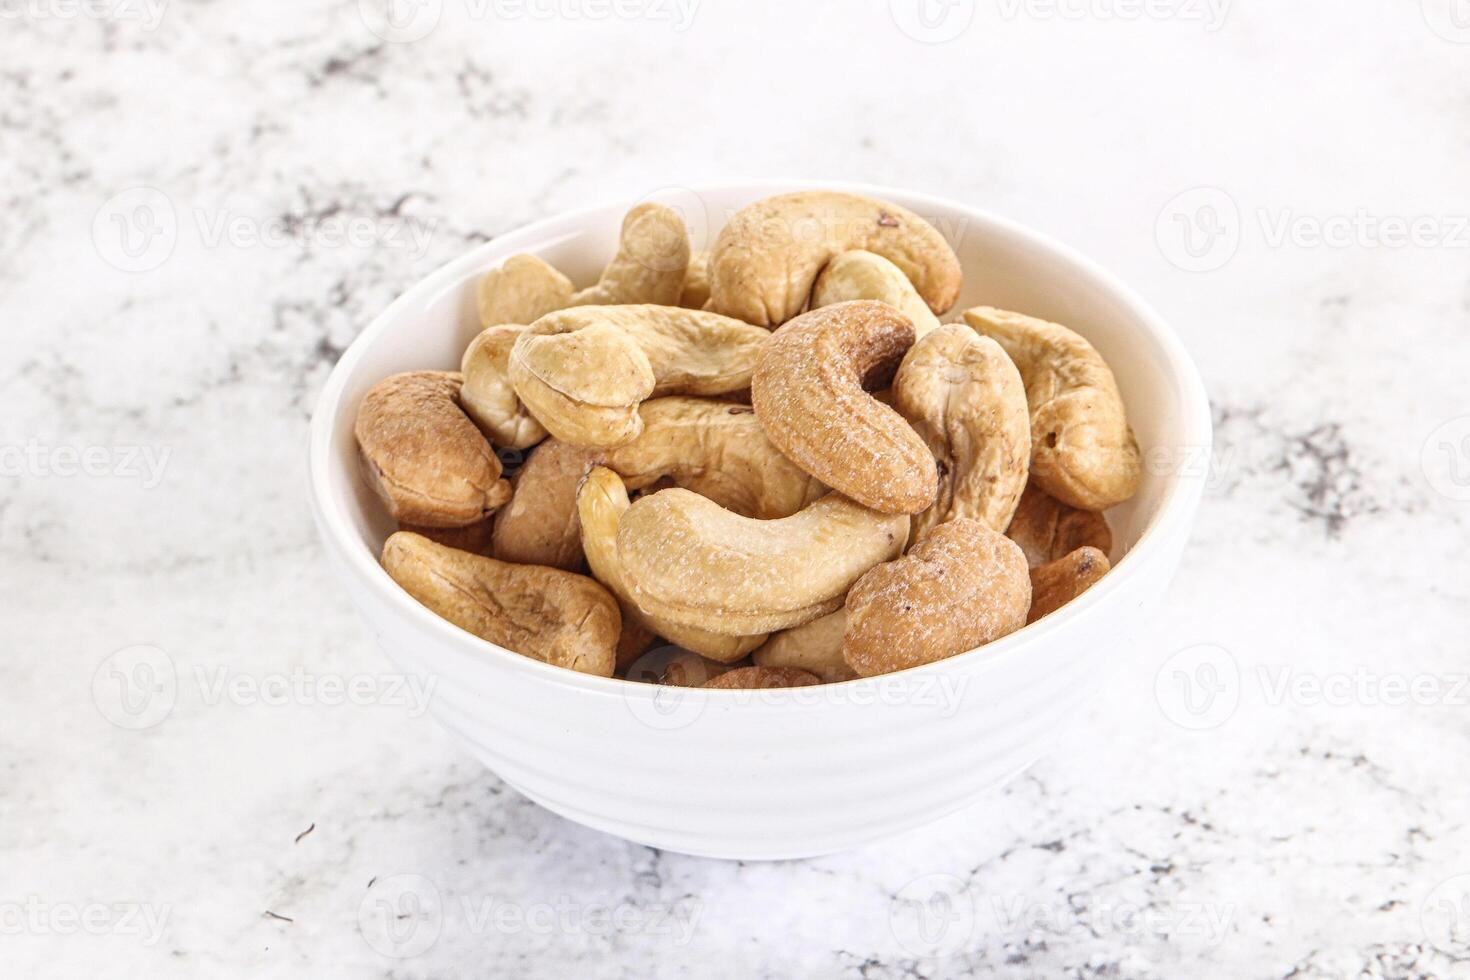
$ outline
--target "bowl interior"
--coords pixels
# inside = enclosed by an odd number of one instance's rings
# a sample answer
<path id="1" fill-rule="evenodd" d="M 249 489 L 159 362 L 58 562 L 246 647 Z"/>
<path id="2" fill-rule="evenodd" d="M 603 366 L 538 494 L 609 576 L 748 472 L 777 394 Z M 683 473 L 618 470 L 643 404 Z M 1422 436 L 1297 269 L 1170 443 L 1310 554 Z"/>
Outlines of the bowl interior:
<path id="1" fill-rule="evenodd" d="M 936 226 L 956 248 L 966 279 L 959 303 L 944 319 L 955 319 L 969 306 L 988 304 L 1054 320 L 1076 329 L 1100 350 L 1115 373 L 1147 462 L 1140 493 L 1107 514 L 1114 533 L 1114 564 L 1123 559 L 1166 508 L 1209 445 L 1208 412 L 1195 370 L 1173 336 L 1151 311 L 1116 280 L 1074 252 L 1014 224 L 952 202 L 884 188 L 850 187 L 909 207 Z M 623 202 L 550 219 L 501 237 L 452 262 L 404 294 L 362 334 L 339 363 L 323 395 L 314 424 L 313 467 L 315 490 L 328 532 L 349 533 L 372 563 L 395 526 L 359 477 L 353 423 L 360 400 L 372 385 L 397 371 L 457 368 L 462 352 L 478 331 L 475 288 L 485 272 L 515 253 L 533 252 L 564 271 L 579 286 L 592 282 L 615 249 L 621 218 L 633 202 Z M 795 182 L 676 191 L 655 197 L 681 210 L 690 226 L 696 248 L 710 244 L 727 216 L 757 198 L 805 186 Z"/>

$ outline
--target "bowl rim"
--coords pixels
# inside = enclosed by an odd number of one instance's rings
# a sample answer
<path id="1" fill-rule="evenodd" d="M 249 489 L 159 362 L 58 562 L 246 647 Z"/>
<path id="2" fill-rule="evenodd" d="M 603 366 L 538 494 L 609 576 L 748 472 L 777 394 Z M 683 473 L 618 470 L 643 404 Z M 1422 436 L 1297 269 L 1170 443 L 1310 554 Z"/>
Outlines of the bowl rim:
<path id="1" fill-rule="evenodd" d="M 402 617 L 476 663 L 524 672 L 552 685 L 597 696 L 651 700 L 668 690 L 656 685 L 570 671 L 499 647 L 440 618 L 397 585 L 360 541 L 344 500 L 333 499 L 329 491 L 334 429 L 348 382 L 374 341 L 407 309 L 441 293 L 469 269 L 486 262 L 482 255 L 510 248 L 500 259 L 509 257 L 521 239 L 544 240 L 576 231 L 593 216 L 627 206 L 626 200 L 611 200 L 547 217 L 516 228 L 451 259 L 404 290 L 361 331 L 332 368 L 313 409 L 308 435 L 308 475 L 313 515 L 325 545 L 342 557 L 346 568 L 375 600 L 389 604 Z M 902 188 L 853 182 L 767 178 L 755 180 L 717 181 L 666 187 L 662 191 L 688 191 L 695 195 L 737 193 L 757 197 L 803 190 L 837 190 L 895 201 L 914 211 L 926 207 L 955 213 L 1064 261 L 1120 301 L 1159 347 L 1182 393 L 1180 445 L 1199 447 L 1208 458 L 1213 448 L 1212 418 L 1204 383 L 1184 344 L 1153 307 L 1121 279 L 1078 250 L 1019 222 L 955 200 Z M 1197 473 L 1174 472 L 1155 516 L 1109 575 L 1061 609 L 996 641 L 948 658 L 886 674 L 826 684 L 825 689 L 877 686 L 898 678 L 923 679 L 962 667 L 986 670 L 999 669 L 1048 636 L 1088 616 L 1124 586 L 1123 580 L 1151 556 L 1163 552 L 1179 525 L 1191 522 L 1207 478 L 1208 467 Z M 718 701 L 750 698 L 752 692 L 733 689 L 680 688 L 681 696 L 697 695 Z"/>

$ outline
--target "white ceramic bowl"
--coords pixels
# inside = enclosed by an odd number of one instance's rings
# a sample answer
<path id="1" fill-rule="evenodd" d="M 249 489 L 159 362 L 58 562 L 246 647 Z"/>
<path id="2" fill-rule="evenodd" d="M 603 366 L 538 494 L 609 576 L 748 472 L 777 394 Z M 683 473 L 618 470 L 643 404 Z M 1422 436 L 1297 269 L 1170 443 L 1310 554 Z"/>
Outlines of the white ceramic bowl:
<path id="1" fill-rule="evenodd" d="M 782 859 L 832 852 L 913 828 L 957 810 L 1033 763 L 1159 597 L 1174 573 L 1202 491 L 1212 435 L 1207 400 L 1195 368 L 1174 334 L 1139 296 L 1086 258 L 1038 234 L 964 204 L 882 187 L 782 182 L 715 186 L 678 192 L 668 202 L 682 209 L 699 246 L 737 208 L 766 195 L 815 186 L 852 190 L 903 204 L 933 222 L 950 240 L 964 265 L 965 285 L 957 311 L 982 302 L 1067 323 L 1091 340 L 1113 366 L 1148 463 L 1141 493 L 1109 514 L 1115 537 L 1114 570 L 1080 599 L 1032 626 L 975 651 L 898 674 L 815 688 L 761 693 L 672 689 L 576 674 L 505 651 L 441 620 L 398 588 L 377 564 L 380 547 L 391 526 L 359 478 L 352 428 L 357 405 L 370 386 L 396 371 L 454 368 L 477 329 L 474 286 L 485 271 L 516 252 L 538 253 L 581 283 L 592 281 L 612 251 L 628 201 L 553 218 L 495 239 L 439 270 L 394 302 L 353 343 L 330 376 L 311 424 L 310 475 L 314 512 L 326 550 L 357 607 L 394 664 L 434 684 L 430 711 L 486 765 L 524 795 L 573 821 L 662 849 L 723 858 Z"/>

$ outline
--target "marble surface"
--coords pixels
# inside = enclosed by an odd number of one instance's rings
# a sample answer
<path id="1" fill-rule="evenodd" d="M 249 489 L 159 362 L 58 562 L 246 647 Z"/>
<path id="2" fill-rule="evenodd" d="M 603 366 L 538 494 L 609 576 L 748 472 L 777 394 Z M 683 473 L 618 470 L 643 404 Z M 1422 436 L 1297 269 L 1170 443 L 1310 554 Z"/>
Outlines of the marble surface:
<path id="1" fill-rule="evenodd" d="M 1377 977 L 1470 975 L 1470 688 L 1465 684 L 1470 451 L 1463 378 L 1470 346 L 1470 102 L 1464 84 L 1470 21 L 1447 0 L 1377 4 L 1092 0 L 739 2 L 401 0 L 390 23 L 376 2 L 21 0 L 0 5 L 0 596 L 0 972 L 9 977 L 1033 977 Z M 324 566 L 304 497 L 304 433 L 315 392 L 347 343 L 395 294 L 470 245 L 565 209 L 731 176 L 829 177 L 908 186 L 974 201 L 1080 246 L 1151 297 L 1196 355 L 1216 406 L 1219 440 L 1200 523 L 1162 616 L 1116 669 L 1064 750 L 970 811 L 865 850 L 794 864 L 725 864 L 655 852 L 574 826 L 527 803 L 463 753 L 399 690 Z M 424 894 L 439 902 L 434 927 L 395 947 L 387 930 L 414 926 Z"/>

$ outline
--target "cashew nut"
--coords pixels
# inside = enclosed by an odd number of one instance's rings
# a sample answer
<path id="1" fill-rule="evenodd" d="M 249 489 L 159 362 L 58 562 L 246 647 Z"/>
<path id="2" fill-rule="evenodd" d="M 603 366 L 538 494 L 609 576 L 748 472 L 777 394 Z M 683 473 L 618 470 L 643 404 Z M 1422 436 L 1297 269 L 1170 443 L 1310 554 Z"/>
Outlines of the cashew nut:
<path id="1" fill-rule="evenodd" d="M 603 453 L 600 462 L 620 475 L 631 491 L 649 487 L 665 476 L 673 478 L 674 483 L 707 497 L 742 516 L 770 519 L 788 517 L 827 493 L 827 488 L 791 462 L 768 440 L 752 408 L 738 404 L 688 397 L 673 396 L 649 400 L 639 407 L 643 432 L 633 441 Z"/>
<path id="2" fill-rule="evenodd" d="M 753 666 L 735 669 L 722 674 L 704 683 L 704 689 L 770 689 L 804 687 L 822 684 L 820 678 L 807 671 L 791 668 Z"/>
<path id="3" fill-rule="evenodd" d="M 569 306 L 572 295 L 572 284 L 568 278 L 539 257 L 528 254 L 519 254 L 509 258 L 500 266 L 486 274 L 481 281 L 478 292 L 478 307 L 482 328 L 504 324 L 527 324 L 549 312 Z"/>
<path id="4" fill-rule="evenodd" d="M 398 530 L 416 533 L 438 544 L 471 554 L 484 555 L 490 553 L 495 516 L 463 527 L 438 528 L 409 524 L 400 524 Z"/>
<path id="5" fill-rule="evenodd" d="M 907 353 L 893 382 L 894 405 L 926 442 L 937 461 L 939 477 L 937 501 L 914 520 L 913 536 L 917 538 L 930 528 L 959 517 L 975 518 L 999 533 L 1006 530 L 1025 487 L 1031 450 L 1030 424 L 1025 389 L 1017 369 L 999 345 L 962 325 L 947 325 L 922 338 Z"/>
<path id="6" fill-rule="evenodd" d="M 704 686 L 709 680 L 739 668 L 735 665 L 720 663 L 687 651 L 677 651 L 668 661 L 657 681 L 660 685 L 694 688 Z M 749 666 L 747 663 L 738 666 Z"/>
<path id="7" fill-rule="evenodd" d="M 620 602 L 625 621 L 634 623 L 678 646 L 718 662 L 731 662 L 742 658 L 765 640 L 765 633 L 748 636 L 728 636 L 666 620 L 641 608 L 628 585 L 618 546 L 618 524 L 630 507 L 625 485 L 615 472 L 598 466 L 588 474 L 577 495 L 577 505 L 582 531 L 582 546 L 593 576 L 612 592 Z"/>
<path id="8" fill-rule="evenodd" d="M 934 313 L 945 313 L 958 298 L 962 277 L 959 261 L 944 237 L 915 213 L 893 204 L 845 192 L 805 191 L 772 197 L 753 203 L 732 216 L 712 248 L 710 282 L 712 310 L 763 326 L 778 326 L 805 310 L 817 275 L 835 255 L 852 250 L 868 250 L 891 260 L 909 279 Z"/>
<path id="9" fill-rule="evenodd" d="M 579 484 L 594 462 L 588 451 L 551 439 L 535 448 L 518 474 L 512 479 L 513 495 L 509 503 L 496 516 L 492 542 L 493 556 L 507 562 L 542 565 L 575 571 L 582 567 L 583 557 L 576 499 Z"/>
<path id="10" fill-rule="evenodd" d="M 1112 550 L 1112 536 L 1105 517 L 1100 513 L 1075 509 L 1058 501 L 1033 484 L 1029 484 L 1022 496 L 1006 534 L 1022 548 L 1030 567 L 1034 568 L 1062 558 L 1080 548 L 1090 546 L 1107 555 Z"/>
<path id="11" fill-rule="evenodd" d="M 583 307 L 552 313 L 533 324 L 516 340 L 509 357 L 511 381 L 519 398 L 552 434 L 569 443 L 587 447 L 614 447 L 637 437 L 643 425 L 636 409 L 648 397 L 665 394 L 718 395 L 748 388 L 759 350 L 769 335 L 765 330 L 714 314 L 666 306 L 635 305 Z"/>
<path id="12" fill-rule="evenodd" d="M 509 355 L 517 337 L 527 329 L 525 325 L 503 324 L 487 328 L 473 339 L 462 358 L 461 369 L 464 379 L 459 399 L 464 410 L 494 445 L 524 450 L 547 438 L 547 431 L 526 409 L 516 394 L 509 378 Z"/>
<path id="13" fill-rule="evenodd" d="M 1032 601 L 1027 620 L 1028 625 L 1055 611 L 1078 597 L 1103 577 L 1111 569 L 1107 556 L 1096 548 L 1082 547 L 1061 558 L 1030 570 L 1032 589 Z"/>
<path id="14" fill-rule="evenodd" d="M 704 309 L 710 298 L 709 280 L 710 252 L 703 250 L 692 252 L 678 302 L 679 306 L 691 309 Z"/>
<path id="15" fill-rule="evenodd" d="M 893 307 L 874 301 L 854 301 L 814 310 L 788 323 L 770 337 L 752 378 L 752 403 L 768 438 L 790 459 L 821 482 L 865 506 L 888 513 L 920 513 L 935 502 L 939 477 L 934 458 L 922 439 L 901 416 L 864 391 L 885 387 L 915 338 L 910 321 Z"/>
<path id="16" fill-rule="evenodd" d="M 690 244 L 687 230 L 678 213 L 660 203 L 648 202 L 635 207 L 625 216 L 621 229 L 618 251 L 602 274 L 598 283 L 572 295 L 569 305 L 675 304 L 679 300 L 690 258 Z"/>
<path id="17" fill-rule="evenodd" d="M 381 561 L 386 571 L 411 596 L 445 620 L 496 645 L 546 663 L 600 676 L 612 676 L 621 620 L 616 600 L 601 586 L 584 576 L 545 567 L 511 564 L 446 548 L 412 532 L 397 532 L 386 541 Z"/>
<path id="18" fill-rule="evenodd" d="M 833 258 L 817 278 L 812 295 L 811 305 L 813 309 L 854 300 L 874 300 L 884 302 L 908 316 L 913 325 L 918 339 L 940 326 L 940 322 L 901 270 L 883 256 L 862 249 L 842 253 Z"/>
<path id="19" fill-rule="evenodd" d="M 1015 543 L 976 520 L 961 518 L 932 528 L 904 557 L 872 569 L 854 585 L 847 597 L 848 624 L 843 645 L 844 659 L 860 676 L 872 676 L 909 668 L 964 653 L 1024 627 L 1031 602 L 1031 585 L 1024 557 Z"/>
<path id="20" fill-rule="evenodd" d="M 755 666 L 793 668 L 805 670 L 816 675 L 826 684 L 854 679 L 858 676 L 845 661 L 842 654 L 843 639 L 847 624 L 847 611 L 843 608 L 807 623 L 775 634 L 751 655 Z"/>
<path id="21" fill-rule="evenodd" d="M 900 553 L 910 524 L 907 515 L 886 515 L 869 510 L 838 494 L 830 494 L 791 517 L 765 521 L 742 517 L 693 492 L 676 487 L 639 499 L 622 515 L 616 543 L 626 586 L 639 608 L 661 619 L 730 636 L 749 636 L 800 625 L 836 609 L 852 583 L 871 567 Z"/>
<path id="22" fill-rule="evenodd" d="M 510 499 L 510 483 L 500 478 L 502 465 L 488 442 L 456 402 L 462 381 L 459 373 L 423 371 L 396 374 L 375 385 L 363 399 L 354 425 L 366 479 L 398 522 L 433 527 L 460 527 L 481 521 Z"/>
<path id="23" fill-rule="evenodd" d="M 1032 426 L 1032 477 L 1041 488 L 1068 505 L 1098 512 L 1128 499 L 1137 491 L 1141 478 L 1140 450 L 1127 421 L 1125 406 L 1111 370 L 1091 343 L 1066 327 L 1029 316 L 987 307 L 966 310 L 965 321 L 974 329 L 1000 343 L 1018 367 L 1026 386 Z"/>

